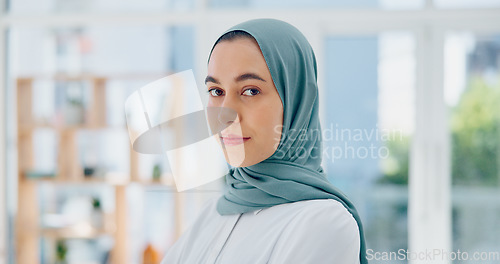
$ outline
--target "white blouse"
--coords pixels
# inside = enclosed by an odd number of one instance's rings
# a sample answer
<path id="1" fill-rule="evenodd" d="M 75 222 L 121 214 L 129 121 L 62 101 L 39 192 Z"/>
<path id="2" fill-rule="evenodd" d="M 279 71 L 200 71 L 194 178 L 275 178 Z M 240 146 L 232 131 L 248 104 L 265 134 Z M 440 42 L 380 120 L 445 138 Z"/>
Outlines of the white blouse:
<path id="1" fill-rule="evenodd" d="M 313 263 L 318 264 L 322 263 L 355 264 L 359 263 L 360 240 L 357 223 L 353 217 L 342 204 L 332 199 L 322 199 L 302 201 L 278 205 L 256 211 L 239 214 L 221 216 L 216 209 L 216 204 L 219 197 L 211 199 L 204 205 L 200 214 L 179 239 L 167 252 L 161 264 L 199 264 L 203 263 L 242 264 L 254 264 L 267 263 L 274 264 Z"/>

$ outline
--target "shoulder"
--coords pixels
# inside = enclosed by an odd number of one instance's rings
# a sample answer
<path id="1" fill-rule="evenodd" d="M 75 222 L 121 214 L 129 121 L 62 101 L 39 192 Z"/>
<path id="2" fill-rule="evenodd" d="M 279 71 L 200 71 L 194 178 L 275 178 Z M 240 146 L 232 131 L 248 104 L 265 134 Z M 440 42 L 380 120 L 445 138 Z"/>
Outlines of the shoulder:
<path id="1" fill-rule="evenodd" d="M 320 199 L 316 200 L 299 201 L 298 207 L 295 211 L 293 219 L 289 222 L 283 235 L 289 239 L 295 239 L 303 241 L 308 241 L 315 244 L 320 243 L 324 245 L 329 245 L 334 241 L 342 241 L 343 245 L 359 249 L 360 241 L 360 236 L 358 224 L 350 212 L 346 209 L 344 205 L 337 201 L 332 199 Z"/>
<path id="2" fill-rule="evenodd" d="M 261 214 L 266 215 L 266 214 L 285 219 L 290 219 L 287 225 L 296 227 L 303 225 L 309 229 L 316 228 L 334 231 L 337 227 L 342 228 L 348 228 L 355 232 L 358 228 L 357 223 L 352 215 L 343 204 L 336 200 L 332 199 L 314 199 L 310 200 L 306 200 L 290 203 L 280 204 L 264 210 Z"/>
<path id="3" fill-rule="evenodd" d="M 344 229 L 346 228 L 356 234 L 358 229 L 358 225 L 351 213 L 347 210 L 345 206 L 338 201 L 331 199 L 314 199 L 316 200 L 311 200 L 296 202 L 300 203 L 295 220 L 296 224 L 305 223 L 311 224 L 314 223 L 316 228 L 320 228 L 326 231 L 327 230 L 334 231 Z"/>
<path id="4" fill-rule="evenodd" d="M 212 197 L 203 202 L 205 203 L 203 203 L 199 208 L 198 215 L 197 213 L 196 221 L 200 222 L 201 221 L 207 221 L 215 217 L 219 216 L 216 209 L 218 200 L 219 200 L 219 197 Z"/>
<path id="5" fill-rule="evenodd" d="M 216 209 L 216 206 L 217 202 L 220 198 L 220 196 L 216 196 L 218 197 L 212 197 L 206 200 L 201 207 L 200 212 L 208 211 L 212 211 Z"/>
<path id="6" fill-rule="evenodd" d="M 295 259 L 303 260 L 303 263 L 359 263 L 360 241 L 359 229 L 356 221 L 349 211 L 338 201 L 331 199 L 319 199 L 296 202 L 293 206 L 293 217 L 280 236 L 280 241 L 276 245 L 274 250 L 272 263 L 289 263 Z"/>
<path id="7" fill-rule="evenodd" d="M 218 197 L 212 197 L 202 202 L 197 211 L 194 218 L 188 218 L 184 226 L 183 235 L 191 232 L 197 232 L 205 226 L 212 224 L 218 220 L 218 215 L 216 212 L 216 206 Z"/>
<path id="8" fill-rule="evenodd" d="M 295 204 L 298 204 L 305 212 L 305 210 L 314 211 L 322 211 L 326 210 L 338 212 L 348 212 L 344 205 L 338 201 L 333 199 L 313 199 L 311 200 L 306 200 L 295 202 Z"/>
<path id="9" fill-rule="evenodd" d="M 163 261 L 160 263 L 185 263 L 187 259 L 198 258 L 200 254 L 194 253 L 197 250 L 204 247 L 206 242 L 203 238 L 209 238 L 216 237 L 216 231 L 220 229 L 220 223 L 215 212 L 215 205 L 218 197 L 213 198 L 210 198 L 204 201 L 201 205 L 196 218 L 187 218 L 189 222 L 186 222 L 182 234 L 177 241 L 176 241 L 170 246 L 165 254 Z"/>

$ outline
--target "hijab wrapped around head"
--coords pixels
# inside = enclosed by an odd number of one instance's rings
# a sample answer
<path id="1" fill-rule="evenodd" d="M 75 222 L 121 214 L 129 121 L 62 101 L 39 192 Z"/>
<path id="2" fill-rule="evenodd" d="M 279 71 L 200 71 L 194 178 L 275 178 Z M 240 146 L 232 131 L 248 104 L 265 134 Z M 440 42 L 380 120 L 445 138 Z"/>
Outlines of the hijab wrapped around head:
<path id="1" fill-rule="evenodd" d="M 345 195 L 328 181 L 321 165 L 322 146 L 321 127 L 319 119 L 319 110 L 316 61 L 312 48 L 303 34 L 293 26 L 283 21 L 272 19 L 255 19 L 236 25 L 224 32 L 221 36 L 232 31 L 243 31 L 251 35 L 257 42 L 264 57 L 283 105 L 283 125 L 280 143 L 274 154 L 259 163 L 246 167 L 232 167 L 226 177 L 226 188 L 223 196 L 218 200 L 217 211 L 222 215 L 243 213 L 270 207 L 281 204 L 314 199 L 333 199 L 343 204 L 356 220 L 360 231 L 360 257 L 361 263 L 367 263 L 366 258 L 364 234 L 360 218 L 354 206 Z"/>

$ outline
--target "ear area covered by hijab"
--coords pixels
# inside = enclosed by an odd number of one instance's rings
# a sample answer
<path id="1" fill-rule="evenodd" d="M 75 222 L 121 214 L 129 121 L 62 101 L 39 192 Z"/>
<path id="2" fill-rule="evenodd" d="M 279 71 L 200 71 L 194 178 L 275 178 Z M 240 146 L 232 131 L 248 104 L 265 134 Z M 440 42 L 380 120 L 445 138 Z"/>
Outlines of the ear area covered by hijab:
<path id="1" fill-rule="evenodd" d="M 303 34 L 295 27 L 283 21 L 272 19 L 254 19 L 236 25 L 224 32 L 221 36 L 232 31 L 244 31 L 251 35 L 257 42 L 262 52 L 283 105 L 283 123 L 281 139 L 277 150 L 268 158 L 256 164 L 246 167 L 239 167 L 231 168 L 229 173 L 225 175 L 226 183 L 224 194 L 218 199 L 217 210 L 221 215 L 238 214 L 270 207 L 281 204 L 314 199 L 334 199 L 344 205 L 357 221 L 360 233 L 360 261 L 367 264 L 364 234 L 360 218 L 354 206 L 342 192 L 329 182 L 321 166 L 322 157 L 322 146 L 321 127 L 319 119 L 319 104 L 317 80 L 316 58 L 311 46 Z"/>

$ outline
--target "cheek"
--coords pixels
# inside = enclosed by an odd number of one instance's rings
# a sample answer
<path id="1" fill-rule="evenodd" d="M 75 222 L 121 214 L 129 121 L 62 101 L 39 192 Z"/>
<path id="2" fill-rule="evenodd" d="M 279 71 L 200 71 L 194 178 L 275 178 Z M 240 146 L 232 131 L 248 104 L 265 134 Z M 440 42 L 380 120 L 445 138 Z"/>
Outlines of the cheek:
<path id="1" fill-rule="evenodd" d="M 208 102 L 207 101 L 207 106 L 213 107 L 216 106 L 220 105 L 218 98 L 215 98 L 209 95 Z"/>
<path id="2" fill-rule="evenodd" d="M 254 127 L 258 129 L 260 135 L 266 136 L 266 142 L 272 142 L 279 141 L 281 133 L 282 128 L 283 118 L 282 110 L 281 106 L 277 107 L 268 107 L 273 104 L 267 104 L 260 110 L 256 113 L 263 113 L 255 116 L 253 118 Z"/>

